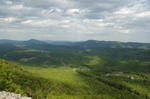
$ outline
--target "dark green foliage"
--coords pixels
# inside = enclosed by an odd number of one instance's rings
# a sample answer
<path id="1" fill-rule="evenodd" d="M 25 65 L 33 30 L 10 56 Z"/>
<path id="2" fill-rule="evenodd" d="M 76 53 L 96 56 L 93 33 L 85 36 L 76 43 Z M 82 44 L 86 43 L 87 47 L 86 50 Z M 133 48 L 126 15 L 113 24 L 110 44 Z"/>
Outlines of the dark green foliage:
<path id="1" fill-rule="evenodd" d="M 42 99 L 47 95 L 50 90 L 51 86 L 51 82 L 45 79 L 37 77 L 26 71 L 25 71 L 17 65 L 13 63 L 10 63 L 4 60 L 0 60 L 0 90 L 3 91 L 8 91 L 18 93 L 26 96 L 30 96 L 36 99 Z"/>
<path id="2" fill-rule="evenodd" d="M 17 47 L 12 44 L 7 43 L 3 44 L 0 43 L 0 57 L 3 57 L 5 54 L 17 49 L 19 49 Z"/>
<path id="3" fill-rule="evenodd" d="M 109 90 L 108 88 L 107 93 L 111 94 L 115 94 L 115 92 L 119 91 L 122 92 L 123 90 L 123 94 L 127 97 L 124 99 L 134 98 L 132 99 L 138 99 L 136 98 L 143 99 L 150 99 L 150 93 L 149 95 L 150 90 L 149 83 L 150 79 L 141 78 L 137 75 L 140 75 L 140 73 L 135 74 L 133 73 L 122 73 L 118 72 L 110 73 L 102 73 L 94 74 L 91 72 L 84 72 L 78 71 L 80 74 L 81 75 L 85 78 L 85 77 L 91 79 L 88 82 L 92 79 L 95 79 L 95 81 L 99 82 L 104 83 L 104 84 L 109 86 Z M 101 88 L 98 88 L 98 84 L 96 84 L 95 89 L 100 93 L 104 92 L 105 93 L 104 89 L 102 91 L 98 89 L 104 88 L 101 85 Z M 112 91 L 108 91 L 110 90 L 110 87 L 115 89 L 114 92 L 114 93 Z M 133 86 L 129 86 L 128 87 L 128 83 L 130 85 L 132 82 Z M 94 84 L 93 82 L 94 80 L 92 80 L 92 85 L 91 83 L 92 87 Z M 136 88 L 136 85 L 140 86 L 138 87 L 140 88 Z M 124 97 L 121 97 L 117 99 L 121 99 Z M 134 79 L 129 78 L 131 77 L 134 77 Z M 145 89 L 142 89 L 142 87 L 145 87 Z M 121 96 L 121 94 L 120 92 L 118 95 L 118 97 L 120 93 Z M 147 90 L 146 88 L 147 85 Z M 144 75 L 146 75 L 145 73 Z M 131 93 L 132 95 L 130 95 Z M 133 95 L 133 97 L 131 96 Z"/>
<path id="4" fill-rule="evenodd" d="M 92 69 L 97 72 L 138 72 L 149 73 L 150 71 L 150 62 L 146 62 L 134 61 L 125 61 L 119 60 L 108 58 L 101 58 L 103 59 L 101 63 L 94 66 L 92 66 Z"/>
<path id="5" fill-rule="evenodd" d="M 148 43 L 127 43 L 119 42 L 101 41 L 93 41 L 91 40 L 83 42 L 72 42 L 68 44 L 66 44 L 67 42 L 64 44 L 49 44 L 42 41 L 35 40 L 23 41 L 6 41 L 8 40 L 2 41 L 1 39 L 0 44 L 0 56 L 3 57 L 8 56 L 6 55 L 16 54 L 16 49 L 32 50 L 43 51 L 47 51 L 47 52 L 63 54 L 70 53 L 78 54 L 98 56 L 108 57 L 117 59 L 128 60 L 132 60 L 149 61 L 150 59 L 150 44 Z M 36 53 L 37 55 L 35 56 L 39 56 L 42 54 L 40 53 Z M 15 57 L 11 59 L 11 60 L 15 60 Z M 18 57 L 20 57 L 19 55 Z M 24 57 L 26 57 L 25 55 Z"/>
<path id="6" fill-rule="evenodd" d="M 16 50 L 16 51 L 8 53 L 4 56 L 5 59 L 10 60 L 16 61 L 18 62 L 25 63 L 33 65 L 67 65 L 69 64 L 80 65 L 86 62 L 89 59 L 85 56 L 87 55 L 73 53 L 61 52 L 50 52 L 31 50 Z"/>

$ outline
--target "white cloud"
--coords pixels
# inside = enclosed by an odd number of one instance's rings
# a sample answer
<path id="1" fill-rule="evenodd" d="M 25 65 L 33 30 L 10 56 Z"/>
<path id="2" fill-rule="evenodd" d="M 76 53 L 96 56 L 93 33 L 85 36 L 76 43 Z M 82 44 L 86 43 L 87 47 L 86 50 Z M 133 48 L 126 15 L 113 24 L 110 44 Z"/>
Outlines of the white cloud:
<path id="1" fill-rule="evenodd" d="M 131 30 L 129 29 L 123 29 L 125 30 L 120 30 L 119 32 L 127 34 L 131 33 Z"/>
<path id="2" fill-rule="evenodd" d="M 69 27 L 70 20 L 54 20 L 49 19 L 45 20 L 26 20 L 21 22 L 21 24 L 34 26 L 35 27 L 45 27 L 52 26 L 61 27 L 65 27 L 63 28 Z"/>
<path id="3" fill-rule="evenodd" d="M 11 1 L 6 1 L 6 4 L 11 5 L 14 3 Z"/>
<path id="4" fill-rule="evenodd" d="M 25 7 L 21 4 L 19 5 L 15 5 L 10 8 L 18 10 L 23 8 Z"/>
<path id="5" fill-rule="evenodd" d="M 65 12 L 68 14 L 73 16 L 77 15 L 82 16 L 89 12 L 89 10 L 88 9 L 84 9 L 74 8 L 73 9 L 69 9 Z"/>
<path id="6" fill-rule="evenodd" d="M 13 34 L 15 32 L 20 33 L 24 33 L 31 32 L 31 30 L 27 29 L 19 29 L 11 28 L 8 28 L 4 29 L 0 29 L 0 32 L 5 33 L 12 33 Z"/>
<path id="7" fill-rule="evenodd" d="M 18 5 L 13 5 L 12 4 L 11 9 L 16 10 L 31 10 L 32 8 L 33 7 L 29 7 L 22 5 L 24 4 L 16 4 Z"/>
<path id="8" fill-rule="evenodd" d="M 16 18 L 12 17 L 6 17 L 8 18 L 3 18 L 3 21 L 6 22 L 13 22 L 17 20 Z"/>
<path id="9" fill-rule="evenodd" d="M 69 35 L 69 40 L 71 39 L 77 40 L 73 36 L 78 36 L 81 40 L 90 39 L 97 39 L 101 40 L 103 36 L 107 40 L 117 40 L 116 37 L 120 40 L 124 39 L 123 38 L 124 34 L 128 34 L 128 38 L 135 38 L 139 35 L 144 35 L 143 41 L 144 39 L 150 37 L 149 31 L 150 23 L 150 9 L 148 0 L 94 0 L 96 1 L 88 0 L 36 0 L 38 1 L 30 0 L 0 0 L 0 29 L 11 27 L 13 28 L 12 34 L 20 31 L 14 31 L 21 28 L 25 28 L 29 30 L 26 34 L 28 35 L 32 33 L 30 36 L 41 38 L 42 33 L 46 33 L 46 35 L 53 35 L 53 39 L 61 39 L 61 36 L 65 40 L 67 40 L 64 35 Z M 44 39 L 49 37 L 44 36 L 43 40 Z M 0 31 L 1 34 L 4 31 Z M 39 32 L 37 37 L 37 31 Z M 38 29 L 36 31 L 33 29 Z M 8 31 L 11 33 L 8 29 Z"/>
<path id="10" fill-rule="evenodd" d="M 30 20 L 25 20 L 27 21 L 22 21 L 21 24 L 30 24 L 34 21 Z"/>
<path id="11" fill-rule="evenodd" d="M 67 24 L 71 23 L 71 20 L 67 19 L 66 20 L 62 20 L 61 23 L 63 24 Z"/>
<path id="12" fill-rule="evenodd" d="M 142 18 L 146 17 L 150 17 L 150 11 L 144 11 L 146 12 L 137 13 L 136 16 L 140 17 L 144 17 Z"/>
<path id="13" fill-rule="evenodd" d="M 120 14 L 124 15 L 131 14 L 135 13 L 135 11 L 129 8 L 124 8 L 120 9 L 120 10 L 115 12 L 115 14 Z"/>
<path id="14" fill-rule="evenodd" d="M 86 19 L 82 21 L 86 23 L 86 24 L 90 24 L 92 28 L 92 26 L 99 28 L 104 27 L 109 27 L 114 25 L 115 24 L 111 22 L 107 22 L 103 19 Z"/>
<path id="15" fill-rule="evenodd" d="M 27 25 L 29 25 L 39 27 L 45 27 L 56 24 L 57 22 L 53 20 L 25 20 L 27 21 L 23 21 L 20 23 Z"/>
<path id="16" fill-rule="evenodd" d="M 67 12 L 71 14 L 80 13 L 80 9 L 68 9 L 68 11 Z"/>

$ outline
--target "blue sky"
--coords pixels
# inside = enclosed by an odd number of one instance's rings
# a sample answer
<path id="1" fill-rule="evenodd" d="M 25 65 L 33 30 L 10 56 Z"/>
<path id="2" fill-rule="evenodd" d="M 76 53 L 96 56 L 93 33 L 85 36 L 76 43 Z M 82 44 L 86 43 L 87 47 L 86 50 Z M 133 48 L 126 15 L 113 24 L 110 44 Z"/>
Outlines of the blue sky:
<path id="1" fill-rule="evenodd" d="M 150 0 L 0 0 L 0 39 L 26 40 L 30 39 L 49 40 L 55 40 L 76 41 L 87 40 L 91 39 L 96 40 L 116 41 L 135 42 L 150 42 Z"/>

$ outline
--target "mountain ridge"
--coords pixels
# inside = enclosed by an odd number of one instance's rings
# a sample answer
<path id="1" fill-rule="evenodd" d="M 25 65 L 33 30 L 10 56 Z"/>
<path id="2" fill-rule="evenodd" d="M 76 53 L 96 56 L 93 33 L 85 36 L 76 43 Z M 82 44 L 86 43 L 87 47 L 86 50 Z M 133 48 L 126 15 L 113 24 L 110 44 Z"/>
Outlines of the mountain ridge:
<path id="1" fill-rule="evenodd" d="M 51 41 L 41 40 L 32 39 L 24 41 L 8 40 L 0 40 L 0 44 L 6 44 L 8 43 L 16 45 L 40 45 L 44 44 L 42 45 L 51 45 L 62 46 L 60 45 L 65 46 L 73 46 L 88 47 L 101 47 L 116 48 L 150 48 L 150 43 L 146 43 L 132 42 L 128 42 L 112 41 L 103 41 L 93 40 L 81 41 L 77 42 L 67 41 Z"/>

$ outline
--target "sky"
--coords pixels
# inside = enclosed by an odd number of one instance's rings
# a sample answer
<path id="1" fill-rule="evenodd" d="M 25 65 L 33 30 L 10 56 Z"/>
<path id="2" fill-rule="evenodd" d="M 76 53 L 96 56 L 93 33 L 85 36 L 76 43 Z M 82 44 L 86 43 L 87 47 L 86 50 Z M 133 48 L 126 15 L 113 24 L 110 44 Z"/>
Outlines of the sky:
<path id="1" fill-rule="evenodd" d="M 0 0 L 0 39 L 24 40 L 32 39 L 47 40 L 71 41 L 94 40 L 98 40 L 113 41 L 136 42 L 150 42 L 150 0 Z"/>

